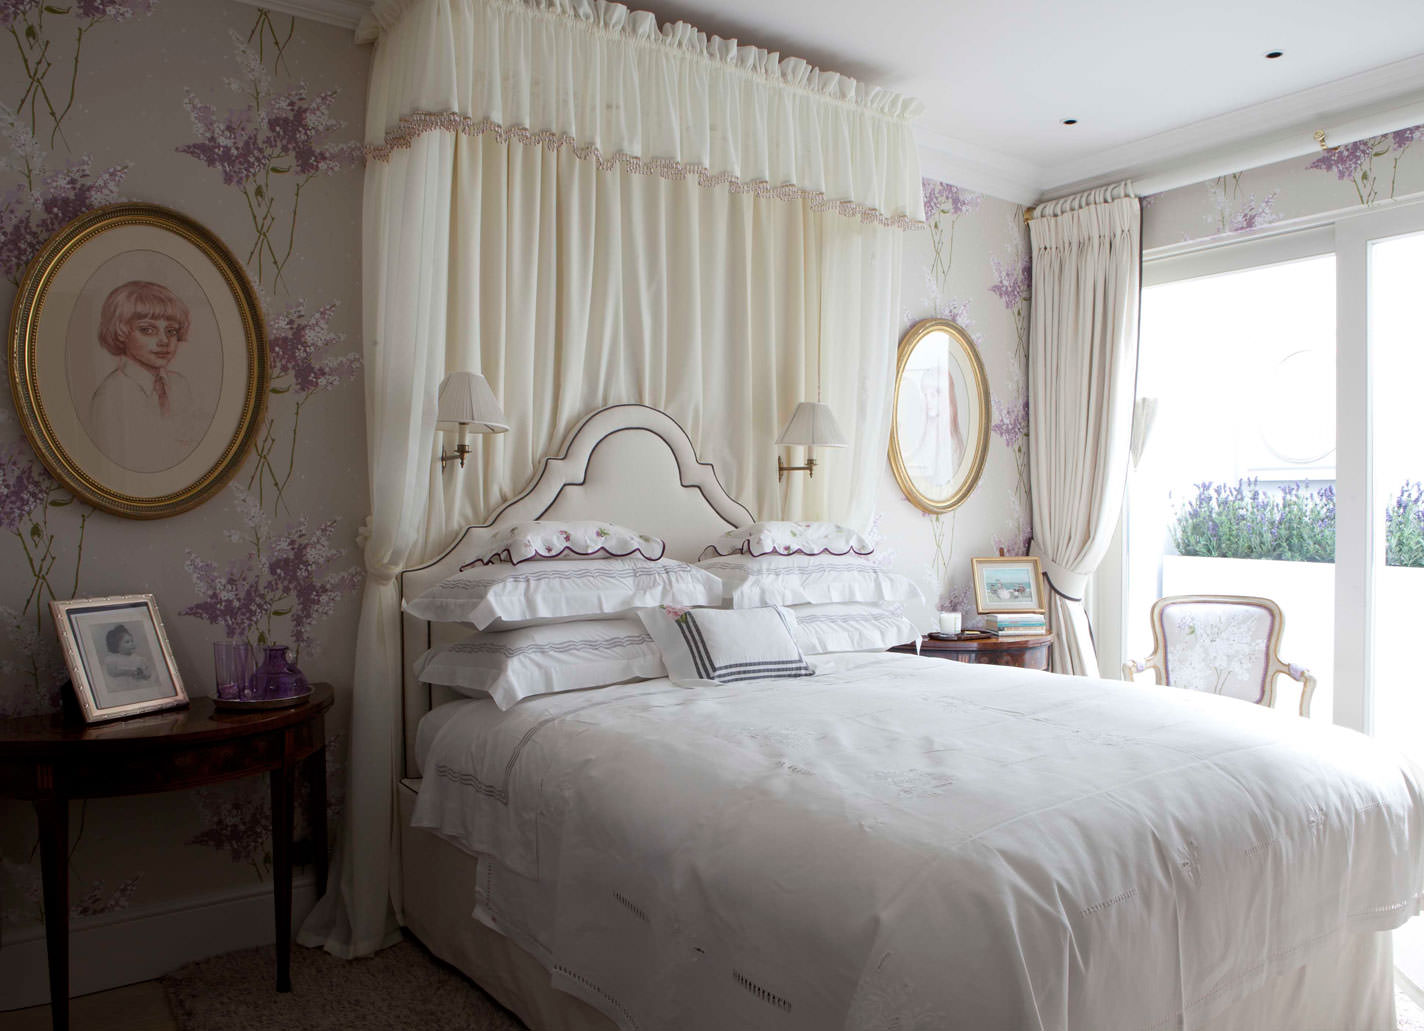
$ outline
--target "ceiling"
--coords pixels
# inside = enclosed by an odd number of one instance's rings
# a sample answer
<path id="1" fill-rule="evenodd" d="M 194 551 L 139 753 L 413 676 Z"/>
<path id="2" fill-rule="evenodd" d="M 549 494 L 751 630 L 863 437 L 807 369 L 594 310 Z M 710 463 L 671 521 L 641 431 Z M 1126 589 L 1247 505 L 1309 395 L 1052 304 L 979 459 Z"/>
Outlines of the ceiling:
<path id="1" fill-rule="evenodd" d="M 1024 202 L 1123 176 L 1210 176 L 1312 149 L 1311 131 L 1323 127 L 1336 142 L 1424 121 L 1424 2 L 1417 0 L 1200 0 L 1196 3 L 1114 0 L 793 0 L 632 0 L 631 6 L 689 22 L 707 32 L 762 47 L 916 97 L 925 105 L 916 125 L 928 173 Z M 363 0 L 269 0 L 264 6 L 306 8 L 308 15 L 361 10 Z M 1263 57 L 1271 49 L 1285 52 L 1275 61 Z"/>

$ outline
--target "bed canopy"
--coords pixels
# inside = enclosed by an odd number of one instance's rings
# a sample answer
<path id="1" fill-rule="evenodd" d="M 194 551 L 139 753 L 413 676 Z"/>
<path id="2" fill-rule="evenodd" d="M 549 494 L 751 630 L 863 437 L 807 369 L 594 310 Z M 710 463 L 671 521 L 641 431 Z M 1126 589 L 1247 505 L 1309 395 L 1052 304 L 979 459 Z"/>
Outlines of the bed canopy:
<path id="1" fill-rule="evenodd" d="M 371 512 L 363 537 L 368 574 L 357 646 L 345 828 L 330 891 L 305 924 L 300 940 L 344 956 L 364 955 L 393 940 L 400 907 L 393 786 L 399 774 L 400 620 L 396 573 L 433 555 L 527 482 L 538 463 L 590 410 L 636 401 L 671 413 L 726 478 L 727 489 L 756 511 L 865 523 L 884 463 L 897 324 L 902 230 L 924 224 L 918 161 L 910 125 L 918 103 L 812 66 L 610 3 L 587 0 L 383 0 L 360 29 L 376 46 L 368 101 L 363 260 L 366 403 Z M 466 468 L 438 471 L 435 397 L 443 375 L 464 369 L 485 375 L 508 416 L 512 432 L 480 440 Z M 815 476 L 778 489 L 772 441 L 795 404 L 812 397 L 832 406 L 851 446 L 825 455 Z"/>

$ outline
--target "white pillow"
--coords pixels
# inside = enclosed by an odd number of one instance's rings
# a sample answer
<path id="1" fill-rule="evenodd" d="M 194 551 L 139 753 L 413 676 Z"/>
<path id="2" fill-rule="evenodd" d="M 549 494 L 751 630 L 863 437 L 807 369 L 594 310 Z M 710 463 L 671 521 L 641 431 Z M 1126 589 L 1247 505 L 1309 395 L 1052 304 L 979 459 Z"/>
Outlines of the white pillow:
<path id="1" fill-rule="evenodd" d="M 513 524 L 488 536 L 463 569 L 479 564 L 502 562 L 516 564 L 532 559 L 550 560 L 565 557 L 640 557 L 654 561 L 663 558 L 666 548 L 662 540 L 609 522 L 536 520 Z"/>
<path id="2" fill-rule="evenodd" d="M 718 555 L 746 554 L 751 556 L 800 554 L 807 555 L 868 555 L 874 552 L 874 545 L 860 534 L 846 527 L 826 522 L 761 521 L 729 531 L 703 550 L 701 557 L 705 559 Z"/>
<path id="3" fill-rule="evenodd" d="M 491 564 L 460 571 L 402 606 L 414 617 L 440 622 L 467 622 L 481 630 L 542 620 L 596 617 L 654 605 L 691 606 L 719 603 L 722 587 L 715 576 L 682 562 L 669 559 L 651 561 L 641 558 L 612 558 L 601 560 L 552 560 L 515 565 Z"/>
<path id="4" fill-rule="evenodd" d="M 735 608 L 752 608 L 770 605 L 794 605 L 836 602 L 877 602 L 923 600 L 918 587 L 906 577 L 883 569 L 855 555 L 839 556 L 771 555 L 765 556 L 732 555 L 703 559 L 697 567 L 715 575 L 723 582 L 723 600 Z"/>
<path id="5" fill-rule="evenodd" d="M 791 608 L 796 620 L 798 642 L 805 653 L 810 654 L 856 651 L 884 651 L 894 646 L 916 641 L 920 636 L 918 629 L 904 616 L 902 607 L 897 603 L 865 603 L 854 602 L 804 605 Z"/>
<path id="6" fill-rule="evenodd" d="M 639 616 L 660 650 L 671 681 L 684 685 L 742 682 L 752 680 L 804 677 L 815 675 L 794 637 L 795 617 L 785 608 L 775 607 L 746 610 L 710 609 L 688 609 L 661 607 L 640 611 Z"/>
<path id="7" fill-rule="evenodd" d="M 658 649 L 640 621 L 631 617 L 599 621 L 570 621 L 496 633 L 478 632 L 462 641 L 427 650 L 416 663 L 416 675 L 421 682 L 447 686 L 466 694 L 488 693 L 502 711 L 527 697 L 664 676 L 666 672 Z"/>

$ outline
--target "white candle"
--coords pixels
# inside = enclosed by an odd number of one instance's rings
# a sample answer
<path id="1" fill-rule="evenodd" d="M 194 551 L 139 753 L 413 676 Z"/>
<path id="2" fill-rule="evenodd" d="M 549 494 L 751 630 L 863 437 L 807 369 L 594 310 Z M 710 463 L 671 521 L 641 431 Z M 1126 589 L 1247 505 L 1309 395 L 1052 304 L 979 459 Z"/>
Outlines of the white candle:
<path id="1" fill-rule="evenodd" d="M 962 630 L 962 618 L 960 612 L 940 612 L 938 616 L 940 632 L 946 634 L 959 634 Z"/>

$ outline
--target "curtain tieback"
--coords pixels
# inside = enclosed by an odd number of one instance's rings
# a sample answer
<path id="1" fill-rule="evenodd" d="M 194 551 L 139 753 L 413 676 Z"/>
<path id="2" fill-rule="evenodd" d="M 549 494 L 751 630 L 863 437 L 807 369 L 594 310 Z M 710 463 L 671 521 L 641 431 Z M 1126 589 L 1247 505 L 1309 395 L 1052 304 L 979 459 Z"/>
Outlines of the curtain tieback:
<path id="1" fill-rule="evenodd" d="M 381 585 L 391 584 L 401 571 L 401 567 L 380 561 L 371 554 L 370 543 L 373 530 L 373 516 L 368 515 L 357 533 L 357 542 L 363 553 L 365 567 L 368 581 Z"/>
<path id="2" fill-rule="evenodd" d="M 1059 596 L 1070 601 L 1082 602 L 1088 581 L 1088 576 L 1071 569 L 1043 554 L 1036 540 L 1030 546 L 1030 554 L 1039 558 L 1044 576 L 1050 588 Z"/>

